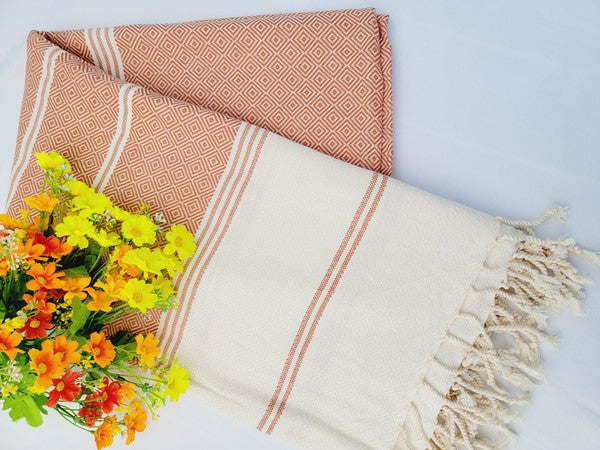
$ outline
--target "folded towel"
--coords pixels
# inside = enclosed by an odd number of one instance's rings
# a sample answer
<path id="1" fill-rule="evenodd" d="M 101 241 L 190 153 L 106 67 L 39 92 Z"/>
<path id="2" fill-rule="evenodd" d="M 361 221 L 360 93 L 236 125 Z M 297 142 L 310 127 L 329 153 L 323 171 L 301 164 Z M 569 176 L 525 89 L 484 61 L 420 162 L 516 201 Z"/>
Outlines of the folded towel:
<path id="1" fill-rule="evenodd" d="M 181 24 L 157 25 L 140 25 L 45 33 L 46 37 L 62 48 L 99 67 L 112 75 L 166 96 L 191 103 L 244 120 L 351 163 L 389 175 L 392 169 L 391 50 L 387 35 L 388 15 L 376 15 L 374 9 L 360 9 L 208 20 Z"/>
<path id="2" fill-rule="evenodd" d="M 188 368 L 199 400 L 291 443 L 305 448 L 453 448 L 461 444 L 474 448 L 486 445 L 478 430 L 480 423 L 492 426 L 491 445 L 497 447 L 510 433 L 511 407 L 525 402 L 523 395 L 539 377 L 539 343 L 550 339 L 544 332 L 546 312 L 569 302 L 577 312 L 582 284 L 588 281 L 568 262 L 570 252 L 599 259 L 577 247 L 572 239 L 542 240 L 532 232 L 537 222 L 516 222 L 494 218 L 411 187 L 381 174 L 347 164 L 246 121 L 203 108 L 194 97 L 197 85 L 193 72 L 164 88 L 168 96 L 124 80 L 114 58 L 92 65 L 71 49 L 54 44 L 57 34 L 33 32 L 29 38 L 25 95 L 9 198 L 9 210 L 16 213 L 24 196 L 34 193 L 42 181 L 34 166 L 34 151 L 57 150 L 73 161 L 75 175 L 113 197 L 122 206 L 135 209 L 143 198 L 166 215 L 166 222 L 183 222 L 197 233 L 198 250 L 178 278 L 180 309 L 160 317 L 157 313 L 112 326 L 156 331 L 166 354 Z M 188 44 L 196 36 L 195 25 L 114 29 L 121 57 L 153 44 L 162 30 Z M 499 334 L 509 335 L 508 344 L 498 349 L 491 338 Z M 98 45 L 104 35 L 75 31 Z M 150 53 L 157 67 L 162 67 L 163 53 Z M 266 109 L 257 122 L 276 120 Z M 146 85 L 164 73 L 146 73 Z M 299 133 L 311 133 L 312 124 L 303 124 Z M 560 208 L 550 210 L 547 216 L 563 214 Z M 228 26 L 245 28 L 232 20 Z M 297 22 L 293 15 L 282 21 Z"/>

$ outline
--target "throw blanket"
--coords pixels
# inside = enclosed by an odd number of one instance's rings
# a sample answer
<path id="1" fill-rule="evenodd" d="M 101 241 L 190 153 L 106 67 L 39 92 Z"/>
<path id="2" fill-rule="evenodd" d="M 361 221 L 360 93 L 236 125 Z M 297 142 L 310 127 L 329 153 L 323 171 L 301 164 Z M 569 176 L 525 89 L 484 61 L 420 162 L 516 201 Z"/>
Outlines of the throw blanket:
<path id="1" fill-rule="evenodd" d="M 546 311 L 570 303 L 577 312 L 584 277 L 568 262 L 570 252 L 598 258 L 578 248 L 572 239 L 543 240 L 535 236 L 533 227 L 539 223 L 498 219 L 442 199 L 375 172 L 343 162 L 274 133 L 269 128 L 338 156 L 366 152 L 354 162 L 389 172 L 389 87 L 383 83 L 380 23 L 372 11 L 349 11 L 157 26 L 30 34 L 24 99 L 8 207 L 13 214 L 42 181 L 33 164 L 35 151 L 59 150 L 73 162 L 76 175 L 117 200 L 123 207 L 136 208 L 142 198 L 166 215 L 167 222 L 182 222 L 195 231 L 199 248 L 178 279 L 180 307 L 175 313 L 129 318 L 127 323 L 113 324 L 113 329 L 155 330 L 166 352 L 190 370 L 199 400 L 293 444 L 308 448 L 439 448 L 496 446 L 510 434 L 511 406 L 522 404 L 534 381 L 540 378 L 539 342 L 549 339 L 544 332 Z M 321 65 L 324 86 L 338 85 L 351 113 L 343 118 L 318 114 L 319 110 L 335 111 L 336 96 L 327 89 L 321 93 L 313 54 L 292 62 L 294 47 L 321 48 L 333 66 Z M 245 69 L 263 59 L 263 50 L 275 58 L 264 77 L 293 77 L 298 82 L 263 84 Z M 231 81 L 212 80 L 214 64 L 233 65 Z M 499 333 L 510 336 L 505 346 L 497 348 L 492 338 Z M 489 443 L 479 433 L 481 423 L 493 428 Z M 255 41 L 265 35 L 271 42 L 262 49 Z M 294 91 L 311 107 L 297 106 Z M 358 131 L 356 120 L 372 125 Z M 340 64 L 342 58 L 355 62 L 350 67 Z M 558 207 L 544 217 L 563 214 Z M 347 30 L 343 43 L 334 43 Z M 369 46 L 354 45 L 364 38 Z M 299 107 L 307 114 L 296 118 Z M 267 107 L 281 95 L 276 107 Z"/>

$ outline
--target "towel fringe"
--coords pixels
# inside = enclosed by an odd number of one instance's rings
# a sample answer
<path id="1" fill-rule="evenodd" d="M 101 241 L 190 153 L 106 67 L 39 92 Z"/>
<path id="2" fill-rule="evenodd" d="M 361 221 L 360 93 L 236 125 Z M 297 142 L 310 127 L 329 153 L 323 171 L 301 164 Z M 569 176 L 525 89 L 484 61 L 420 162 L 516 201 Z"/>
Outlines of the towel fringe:
<path id="1" fill-rule="evenodd" d="M 439 413 L 437 423 L 428 445 L 434 449 L 462 448 L 475 449 L 495 449 L 514 443 L 515 435 L 508 425 L 519 417 L 513 408 L 528 403 L 530 389 L 545 377 L 540 361 L 540 343 L 546 343 L 555 346 L 558 342 L 557 338 L 546 333 L 545 328 L 548 311 L 556 311 L 567 305 L 576 314 L 581 314 L 582 286 L 591 282 L 590 278 L 578 272 L 569 260 L 569 255 L 577 255 L 600 265 L 600 255 L 580 248 L 572 238 L 565 237 L 552 240 L 539 239 L 532 228 L 552 218 L 564 220 L 567 214 L 566 208 L 558 206 L 550 209 L 538 219 L 531 221 L 516 221 L 498 218 L 501 222 L 523 232 L 519 235 L 506 234 L 499 237 L 517 243 L 513 258 L 504 269 L 508 272 L 505 281 L 495 293 L 495 304 L 482 332 L 472 345 L 459 368 L 455 381 L 446 396 L 446 401 Z M 509 336 L 509 348 L 498 347 L 491 338 L 495 335 Z M 495 435 L 490 441 L 479 434 L 481 424 L 494 430 Z"/>

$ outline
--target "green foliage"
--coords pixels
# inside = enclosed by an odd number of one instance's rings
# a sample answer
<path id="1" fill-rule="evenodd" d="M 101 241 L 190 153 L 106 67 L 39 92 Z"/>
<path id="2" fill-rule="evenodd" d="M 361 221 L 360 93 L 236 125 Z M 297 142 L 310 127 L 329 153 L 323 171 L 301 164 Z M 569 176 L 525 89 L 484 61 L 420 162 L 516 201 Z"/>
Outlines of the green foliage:
<path id="1" fill-rule="evenodd" d="M 41 395 L 31 395 L 21 394 L 17 396 L 4 399 L 3 410 L 10 410 L 9 415 L 14 422 L 24 418 L 30 426 L 37 427 L 43 424 L 42 413 L 46 414 L 46 410 L 43 406 L 47 399 Z"/>
<path id="2" fill-rule="evenodd" d="M 79 278 L 88 277 L 89 275 L 87 270 L 85 266 L 78 266 L 76 267 L 68 268 L 62 270 L 68 278 Z"/>
<path id="3" fill-rule="evenodd" d="M 67 333 L 69 337 L 73 337 L 81 328 L 85 326 L 87 320 L 90 314 L 90 312 L 85 304 L 77 296 L 72 299 L 72 321 L 68 329 Z"/>

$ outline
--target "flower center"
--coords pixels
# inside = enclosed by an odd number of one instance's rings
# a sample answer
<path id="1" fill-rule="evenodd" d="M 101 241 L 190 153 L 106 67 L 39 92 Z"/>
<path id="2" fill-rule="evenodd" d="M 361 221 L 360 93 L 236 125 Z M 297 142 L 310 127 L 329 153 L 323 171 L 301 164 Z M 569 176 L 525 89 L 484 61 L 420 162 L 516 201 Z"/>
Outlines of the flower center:
<path id="1" fill-rule="evenodd" d="M 95 357 L 100 355 L 101 353 L 101 349 L 97 347 L 94 347 L 92 351 L 93 356 Z"/>
<path id="2" fill-rule="evenodd" d="M 132 299 L 135 303 L 141 303 L 143 300 L 143 295 L 139 292 L 137 292 L 133 294 Z"/>
<path id="3" fill-rule="evenodd" d="M 64 390 L 65 386 L 64 382 L 60 381 L 62 382 L 60 382 L 56 385 L 56 389 L 58 392 L 62 392 Z"/>
<path id="4" fill-rule="evenodd" d="M 40 285 L 45 286 L 47 282 L 47 280 L 43 277 L 37 277 L 36 280 Z"/>
<path id="5" fill-rule="evenodd" d="M 183 245 L 183 238 L 181 236 L 177 236 L 174 241 L 175 245 L 175 246 L 180 247 L 184 246 Z"/>
<path id="6" fill-rule="evenodd" d="M 32 319 L 34 320 L 31 320 L 29 327 L 35 329 L 39 327 L 40 325 L 40 321 L 36 319 Z"/>
<path id="7" fill-rule="evenodd" d="M 58 353 L 54 353 L 59 356 L 60 356 L 60 357 L 61 362 L 64 358 L 64 353 L 62 352 L 56 352 Z"/>
<path id="8" fill-rule="evenodd" d="M 47 367 L 44 363 L 40 363 L 37 365 L 38 373 L 41 375 L 45 374 L 47 371 Z"/>
<path id="9" fill-rule="evenodd" d="M 142 233 L 140 229 L 136 227 L 135 227 L 131 229 L 131 234 L 135 237 L 139 237 Z"/>

